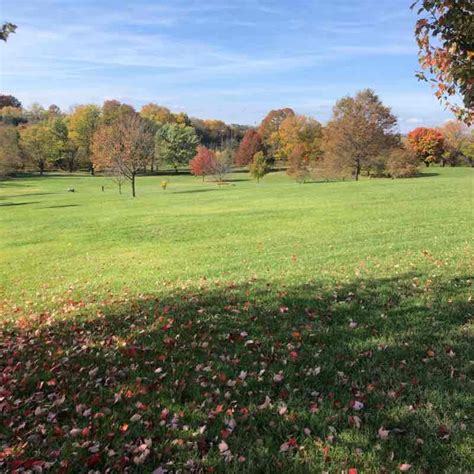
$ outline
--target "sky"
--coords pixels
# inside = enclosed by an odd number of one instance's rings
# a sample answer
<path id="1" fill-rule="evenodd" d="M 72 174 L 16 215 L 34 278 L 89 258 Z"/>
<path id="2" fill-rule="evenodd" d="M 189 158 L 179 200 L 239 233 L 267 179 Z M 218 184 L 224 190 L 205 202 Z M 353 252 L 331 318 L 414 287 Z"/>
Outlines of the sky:
<path id="1" fill-rule="evenodd" d="M 0 93 L 14 94 L 25 106 L 37 101 L 45 106 L 55 103 L 65 110 L 78 103 L 99 103 L 112 98 L 140 107 L 147 102 L 155 102 L 177 112 L 184 111 L 191 116 L 220 119 L 229 123 L 256 124 L 272 109 L 288 107 L 324 122 L 330 119 L 332 108 L 337 99 L 368 87 L 372 88 L 399 118 L 400 131 L 405 132 L 417 126 L 439 125 L 451 116 L 434 97 L 430 85 L 416 81 L 415 73 L 419 68 L 413 31 L 416 15 L 409 7 L 413 0 L 79 0 L 0 0 L 0 20 L 18 24 L 17 33 L 0 45 Z"/>

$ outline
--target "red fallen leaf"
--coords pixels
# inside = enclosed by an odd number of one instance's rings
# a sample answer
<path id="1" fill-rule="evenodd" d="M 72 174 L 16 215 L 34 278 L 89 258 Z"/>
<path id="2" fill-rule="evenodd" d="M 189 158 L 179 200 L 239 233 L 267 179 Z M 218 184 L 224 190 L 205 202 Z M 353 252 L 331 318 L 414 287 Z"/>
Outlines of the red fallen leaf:
<path id="1" fill-rule="evenodd" d="M 404 463 L 399 466 L 399 470 L 402 472 L 406 472 L 411 469 L 412 465 L 410 464 Z"/>
<path id="2" fill-rule="evenodd" d="M 56 386 L 57 382 L 56 379 L 52 379 L 48 381 L 47 384 L 49 386 Z"/>
<path id="3" fill-rule="evenodd" d="M 290 356 L 293 361 L 297 361 L 299 356 L 298 352 L 296 351 L 291 351 L 290 354 Z"/>
<path id="4" fill-rule="evenodd" d="M 348 470 L 348 474 L 358 474 L 358 470 L 355 468 L 351 468 Z"/>
<path id="5" fill-rule="evenodd" d="M 329 446 L 326 446 L 322 448 L 324 459 L 325 462 L 329 462 L 330 460 L 329 452 L 330 450 Z"/>
<path id="6" fill-rule="evenodd" d="M 293 331 L 292 334 L 291 334 L 294 339 L 299 340 L 301 339 L 301 333 L 298 331 Z"/>
<path id="7" fill-rule="evenodd" d="M 230 436 L 231 432 L 230 430 L 226 429 L 222 429 L 220 432 L 221 436 L 223 439 L 227 439 Z"/>
<path id="8" fill-rule="evenodd" d="M 133 358 L 135 358 L 137 355 L 137 348 L 133 347 L 129 347 L 129 348 L 122 349 L 122 353 L 127 356 Z"/>
<path id="9" fill-rule="evenodd" d="M 86 464 L 88 467 L 92 467 L 96 465 L 100 462 L 101 455 L 99 453 L 95 453 L 86 459 Z"/>
<path id="10" fill-rule="evenodd" d="M 12 460 L 11 466 L 13 469 L 17 469 L 21 468 L 26 469 L 30 469 L 37 466 L 42 467 L 45 463 L 45 461 L 40 460 L 30 459 L 24 460 L 18 459 L 13 461 Z"/>
<path id="11" fill-rule="evenodd" d="M 88 437 L 90 434 L 90 428 L 88 427 L 84 427 L 86 428 L 83 428 L 81 433 L 83 437 Z"/>
<path id="12" fill-rule="evenodd" d="M 294 447 L 298 446 L 298 444 L 296 438 L 292 437 L 288 440 L 288 445 L 292 447 Z"/>
<path id="13" fill-rule="evenodd" d="M 279 309 L 280 313 L 284 314 L 282 313 L 287 313 L 289 310 L 290 309 L 286 306 L 279 306 L 281 307 Z"/>

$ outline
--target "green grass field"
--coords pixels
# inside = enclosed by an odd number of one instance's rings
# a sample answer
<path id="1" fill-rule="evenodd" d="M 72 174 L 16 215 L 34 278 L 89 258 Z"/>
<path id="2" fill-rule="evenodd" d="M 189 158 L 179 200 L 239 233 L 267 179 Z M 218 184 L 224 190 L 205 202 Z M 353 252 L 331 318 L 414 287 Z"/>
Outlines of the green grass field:
<path id="1" fill-rule="evenodd" d="M 296 184 L 283 173 L 273 173 L 257 184 L 244 173 L 234 174 L 223 188 L 188 176 L 171 176 L 167 191 L 160 189 L 161 177 L 139 177 L 136 200 L 125 186 L 122 196 L 107 178 L 81 175 L 29 177 L 0 182 L 0 229 L 1 288 L 0 363 L 3 377 L 0 389 L 0 470 L 48 468 L 55 472 L 119 471 L 151 472 L 155 469 L 203 472 L 338 472 L 357 469 L 361 472 L 397 472 L 403 464 L 411 465 L 410 472 L 468 472 L 472 467 L 472 389 L 469 371 L 472 358 L 472 291 L 473 170 L 466 168 L 433 168 L 417 179 Z"/>

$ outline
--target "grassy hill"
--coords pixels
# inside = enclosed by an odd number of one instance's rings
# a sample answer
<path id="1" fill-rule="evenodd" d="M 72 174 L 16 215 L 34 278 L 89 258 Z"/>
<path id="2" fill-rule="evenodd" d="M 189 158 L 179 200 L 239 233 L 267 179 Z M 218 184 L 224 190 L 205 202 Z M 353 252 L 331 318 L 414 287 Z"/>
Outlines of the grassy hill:
<path id="1" fill-rule="evenodd" d="M 471 400 L 467 365 L 472 357 L 471 329 L 473 169 L 432 168 L 417 179 L 296 184 L 283 173 L 273 173 L 258 184 L 242 173 L 232 175 L 228 185 L 221 187 L 186 176 L 170 176 L 168 190 L 160 189 L 161 177 L 139 177 L 136 200 L 131 198 L 126 187 L 122 196 L 107 178 L 76 175 L 30 177 L 0 182 L 0 229 L 1 291 L 0 362 L 4 380 L 0 402 L 6 422 L 0 429 L 0 467 L 24 467 L 33 461 L 51 463 L 52 470 L 68 466 L 74 473 L 111 466 L 149 473 L 156 468 L 261 472 L 340 472 L 354 467 L 363 472 L 397 471 L 402 464 L 412 464 L 411 471 L 467 471 L 473 462 L 467 417 Z"/>

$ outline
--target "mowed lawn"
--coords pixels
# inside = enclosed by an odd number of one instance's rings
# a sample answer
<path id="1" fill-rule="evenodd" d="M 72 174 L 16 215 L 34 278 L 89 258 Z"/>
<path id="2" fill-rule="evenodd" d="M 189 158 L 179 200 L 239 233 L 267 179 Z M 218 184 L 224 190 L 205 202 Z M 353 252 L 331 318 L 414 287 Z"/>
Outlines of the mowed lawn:
<path id="1" fill-rule="evenodd" d="M 273 173 L 258 184 L 243 173 L 235 173 L 223 187 L 188 176 L 170 176 L 166 192 L 159 186 L 164 177 L 139 177 L 136 200 L 125 185 L 121 196 L 109 178 L 82 175 L 29 177 L 0 182 L 0 368 L 2 372 L 0 391 L 0 471 L 48 468 L 53 472 L 154 472 L 339 472 L 357 468 L 361 472 L 468 472 L 472 467 L 472 374 L 468 373 L 472 359 L 473 199 L 474 171 L 470 168 L 432 168 L 416 179 L 296 184 L 283 173 Z"/>

